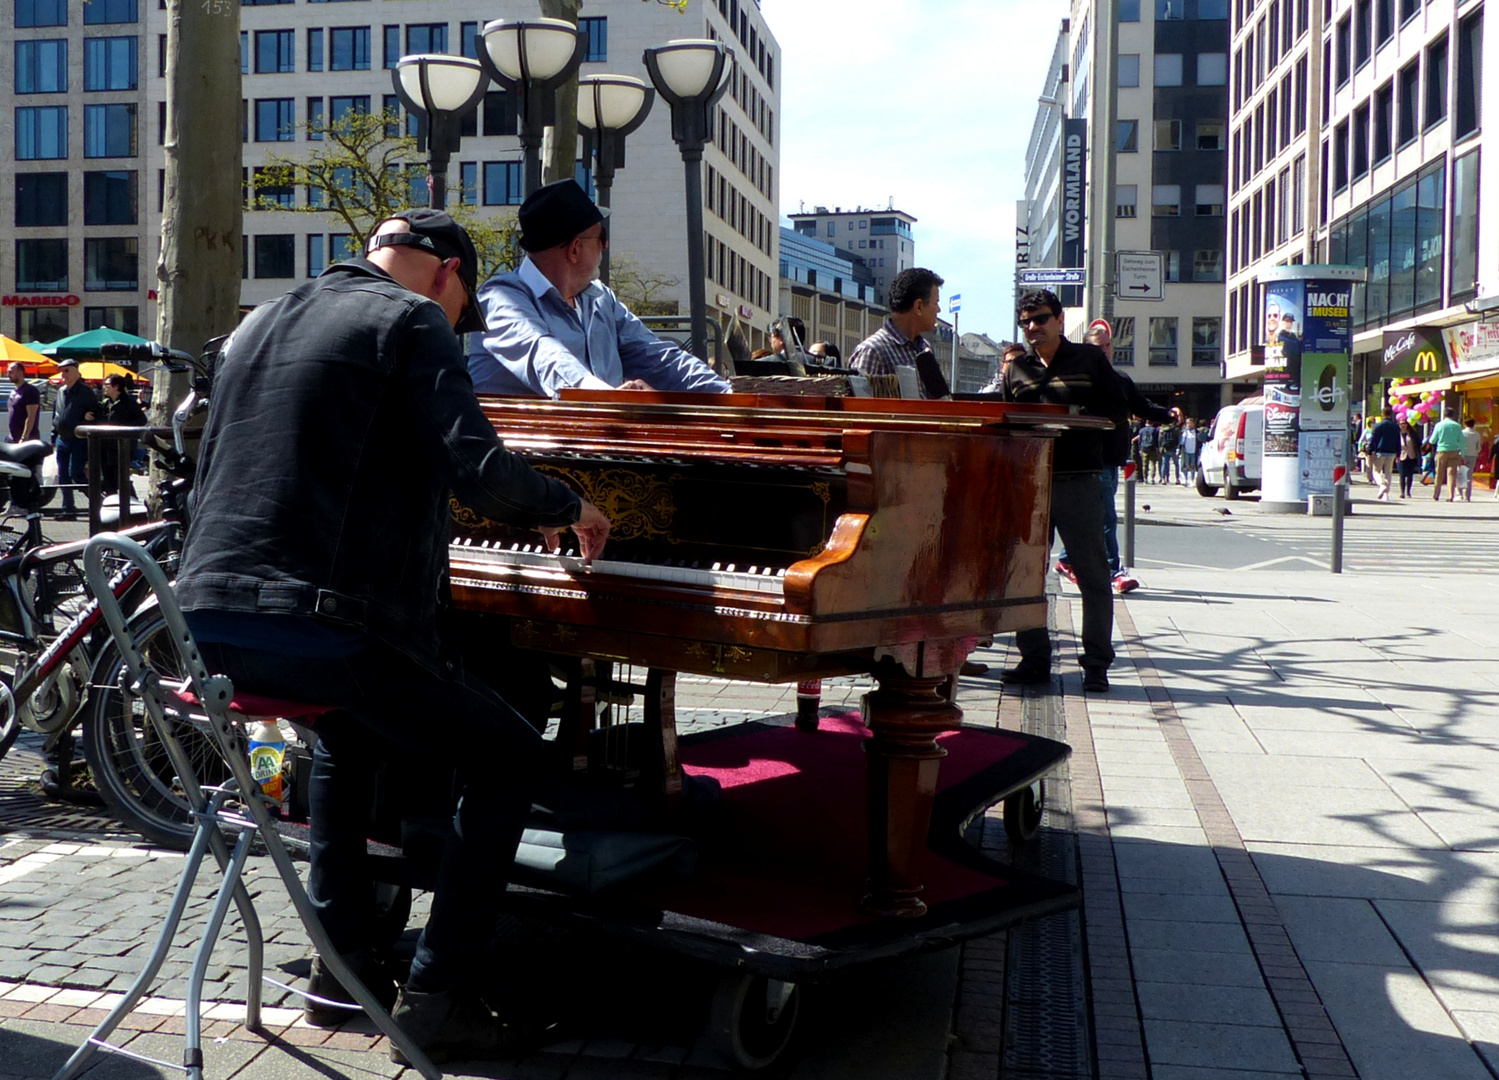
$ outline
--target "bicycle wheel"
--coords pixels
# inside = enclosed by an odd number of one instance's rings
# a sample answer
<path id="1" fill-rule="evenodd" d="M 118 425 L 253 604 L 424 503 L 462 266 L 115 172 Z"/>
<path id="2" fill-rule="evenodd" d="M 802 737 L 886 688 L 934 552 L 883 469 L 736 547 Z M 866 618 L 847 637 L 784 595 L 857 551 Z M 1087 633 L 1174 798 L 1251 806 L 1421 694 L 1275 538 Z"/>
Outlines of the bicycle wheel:
<path id="1" fill-rule="evenodd" d="M 0 674 L 0 758 L 3 758 L 15 741 L 21 729 L 16 703 L 11 690 L 11 681 L 6 677 Z"/>
<path id="2" fill-rule="evenodd" d="M 186 850 L 193 828 L 187 800 L 167 753 L 139 697 L 122 689 L 122 676 L 127 670 L 113 640 L 104 647 L 96 664 L 90 704 L 83 722 L 83 749 L 101 796 L 120 821 L 154 844 Z M 164 620 L 153 606 L 132 616 L 132 632 L 150 666 L 165 679 L 181 679 L 178 656 L 167 634 Z M 174 730 L 202 785 L 223 784 L 231 773 L 205 730 L 187 722 Z"/>

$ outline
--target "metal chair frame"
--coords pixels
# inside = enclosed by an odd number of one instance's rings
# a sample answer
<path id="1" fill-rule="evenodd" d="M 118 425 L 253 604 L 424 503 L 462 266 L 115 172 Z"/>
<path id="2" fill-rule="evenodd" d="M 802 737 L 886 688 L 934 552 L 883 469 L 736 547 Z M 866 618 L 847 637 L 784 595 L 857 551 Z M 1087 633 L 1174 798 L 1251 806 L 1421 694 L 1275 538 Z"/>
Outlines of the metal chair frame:
<path id="1" fill-rule="evenodd" d="M 131 692 L 141 697 L 148 721 L 168 754 L 192 808 L 194 834 L 178 884 L 154 948 L 141 973 L 124 996 L 57 1073 L 54 1080 L 69 1080 L 79 1074 L 99 1050 L 182 1071 L 192 1080 L 202 1080 L 201 995 L 207 967 L 231 903 L 238 909 L 247 936 L 246 1027 L 259 1030 L 263 965 L 263 933 L 241 875 L 255 836 L 263 843 L 312 942 L 330 972 L 426 1080 L 440 1080 L 442 1074 L 399 1026 L 333 947 L 321 925 L 282 840 L 267 799 L 251 776 L 242 716 L 231 708 L 234 692 L 230 679 L 208 673 L 163 570 L 140 544 L 116 533 L 101 533 L 90 541 L 84 554 L 87 579 L 127 667 Z M 106 1039 L 143 998 L 169 952 L 202 863 L 211 851 L 223 876 L 188 978 L 183 1065 L 160 1061 L 108 1043 Z M 173 687 L 149 668 L 108 585 L 113 571 L 104 563 L 107 556 L 126 557 L 138 567 L 158 599 L 167 630 L 188 677 L 181 686 Z M 207 729 L 233 776 L 219 787 L 201 785 L 173 729 L 188 712 L 207 716 Z M 195 707 L 178 694 L 188 690 L 198 699 Z M 223 832 L 227 830 L 238 834 L 231 848 Z"/>

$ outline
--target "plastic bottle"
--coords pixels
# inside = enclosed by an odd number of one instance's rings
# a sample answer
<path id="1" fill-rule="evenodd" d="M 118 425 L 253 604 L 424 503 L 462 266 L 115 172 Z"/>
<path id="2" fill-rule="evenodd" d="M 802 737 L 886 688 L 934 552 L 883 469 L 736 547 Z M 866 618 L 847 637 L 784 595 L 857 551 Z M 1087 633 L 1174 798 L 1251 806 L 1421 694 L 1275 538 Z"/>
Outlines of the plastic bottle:
<path id="1" fill-rule="evenodd" d="M 249 747 L 250 768 L 252 777 L 259 785 L 264 795 L 279 804 L 284 800 L 283 764 L 285 759 L 286 741 L 277 721 L 258 721 L 251 729 Z"/>

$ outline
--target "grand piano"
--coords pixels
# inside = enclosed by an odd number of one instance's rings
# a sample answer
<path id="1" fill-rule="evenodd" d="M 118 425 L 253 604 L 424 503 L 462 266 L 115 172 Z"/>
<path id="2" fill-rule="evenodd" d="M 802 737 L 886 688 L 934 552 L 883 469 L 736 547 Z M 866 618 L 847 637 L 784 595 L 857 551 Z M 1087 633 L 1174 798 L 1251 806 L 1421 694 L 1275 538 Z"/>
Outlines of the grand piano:
<path id="1" fill-rule="evenodd" d="M 864 699 L 869 807 L 869 883 L 862 907 L 880 916 L 922 916 L 922 864 L 943 751 L 937 736 L 958 729 L 962 713 L 950 698 L 953 676 L 979 639 L 1044 623 L 1052 437 L 1071 427 L 1108 425 L 1054 406 L 868 399 L 568 391 L 561 401 L 484 397 L 483 407 L 507 446 L 598 505 L 614 524 L 604 558 L 585 566 L 575 552 L 548 553 L 537 535 L 505 527 L 455 504 L 450 570 L 453 599 L 458 608 L 503 617 L 513 644 L 521 648 L 650 668 L 646 718 L 659 739 L 666 796 L 679 789 L 671 707 L 675 672 L 775 683 L 870 672 L 879 686 Z"/>

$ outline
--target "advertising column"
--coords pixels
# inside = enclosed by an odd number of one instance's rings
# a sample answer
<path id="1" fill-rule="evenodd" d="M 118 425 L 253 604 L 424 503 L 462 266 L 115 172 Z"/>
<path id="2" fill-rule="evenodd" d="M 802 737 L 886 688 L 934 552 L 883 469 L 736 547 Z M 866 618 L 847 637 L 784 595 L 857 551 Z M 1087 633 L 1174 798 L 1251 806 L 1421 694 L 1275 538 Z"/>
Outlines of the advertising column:
<path id="1" fill-rule="evenodd" d="M 1299 265 L 1267 268 L 1258 277 L 1264 288 L 1265 327 L 1264 424 L 1261 505 L 1272 511 L 1305 513 L 1309 494 L 1331 492 L 1333 467 L 1346 461 L 1349 415 L 1349 360 L 1353 285 L 1366 277 L 1363 268 L 1323 265 Z"/>

